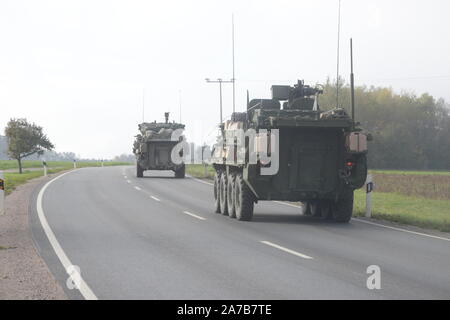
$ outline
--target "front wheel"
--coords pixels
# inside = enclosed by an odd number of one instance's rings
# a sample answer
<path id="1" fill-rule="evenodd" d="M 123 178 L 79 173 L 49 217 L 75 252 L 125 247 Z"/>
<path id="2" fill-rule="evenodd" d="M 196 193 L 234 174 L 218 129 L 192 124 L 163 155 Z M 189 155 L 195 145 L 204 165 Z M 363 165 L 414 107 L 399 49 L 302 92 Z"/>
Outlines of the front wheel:
<path id="1" fill-rule="evenodd" d="M 220 204 L 220 180 L 221 174 L 218 172 L 216 172 L 214 176 L 214 203 L 215 213 L 221 213 Z"/>
<path id="2" fill-rule="evenodd" d="M 236 174 L 232 173 L 228 175 L 227 184 L 227 200 L 228 214 L 230 218 L 234 218 L 236 217 L 235 210 L 235 197 L 234 192 L 235 186 L 234 188 L 235 180 L 235 175 Z"/>
<path id="3" fill-rule="evenodd" d="M 220 210 L 223 215 L 228 215 L 228 211 L 227 194 L 227 176 L 225 172 L 221 174 L 220 183 Z"/>
<path id="4" fill-rule="evenodd" d="M 252 220 L 253 216 L 254 206 L 254 196 L 252 192 L 245 182 L 241 173 L 236 176 L 234 187 L 235 186 L 234 190 L 235 213 L 238 220 L 244 221 L 248 221 Z"/>
<path id="5" fill-rule="evenodd" d="M 140 165 L 138 164 L 136 164 L 136 175 L 138 178 L 142 178 L 143 177 L 143 173 L 144 171 Z"/>
<path id="6" fill-rule="evenodd" d="M 175 178 L 185 178 L 185 165 L 182 165 L 181 167 L 176 170 L 175 171 Z"/>

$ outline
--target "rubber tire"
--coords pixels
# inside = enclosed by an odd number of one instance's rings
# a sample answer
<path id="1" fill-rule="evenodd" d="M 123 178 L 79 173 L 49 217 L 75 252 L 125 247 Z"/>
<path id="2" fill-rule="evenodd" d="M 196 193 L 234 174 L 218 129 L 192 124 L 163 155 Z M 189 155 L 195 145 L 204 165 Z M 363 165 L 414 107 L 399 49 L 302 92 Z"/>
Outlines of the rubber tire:
<path id="1" fill-rule="evenodd" d="M 236 218 L 241 221 L 248 221 L 252 220 L 253 216 L 254 208 L 254 196 L 252 192 L 244 181 L 241 173 L 236 175 L 235 182 L 235 210 Z"/>
<path id="2" fill-rule="evenodd" d="M 185 178 L 185 166 L 183 163 L 183 166 L 176 170 L 175 171 L 175 178 Z"/>
<path id="3" fill-rule="evenodd" d="M 221 213 L 220 206 L 220 178 L 221 174 L 219 172 L 215 172 L 214 179 L 214 205 L 215 213 Z"/>
<path id="4" fill-rule="evenodd" d="M 311 213 L 311 209 L 309 203 L 306 201 L 302 201 L 301 203 L 302 209 L 301 207 L 301 212 L 303 216 L 309 216 L 313 215 Z"/>
<path id="5" fill-rule="evenodd" d="M 353 211 L 354 194 L 353 190 L 347 190 L 341 197 L 334 205 L 332 209 L 332 213 L 334 221 L 340 223 L 348 223 L 351 219 Z"/>
<path id="6" fill-rule="evenodd" d="M 139 164 L 136 164 L 136 174 L 137 178 L 141 178 L 143 177 L 143 173 L 144 171 L 140 166 Z"/>
<path id="7" fill-rule="evenodd" d="M 235 175 L 236 174 L 232 173 L 228 175 L 227 182 L 227 200 L 228 214 L 230 218 L 236 218 L 235 208 L 234 193 Z"/>
<path id="8" fill-rule="evenodd" d="M 325 200 L 321 200 L 319 201 L 309 202 L 309 211 L 311 215 L 311 216 L 325 220 L 329 219 L 332 215 L 331 204 L 329 201 Z"/>
<path id="9" fill-rule="evenodd" d="M 227 195 L 227 176 L 225 172 L 221 175 L 220 182 L 220 210 L 223 215 L 228 215 Z"/>

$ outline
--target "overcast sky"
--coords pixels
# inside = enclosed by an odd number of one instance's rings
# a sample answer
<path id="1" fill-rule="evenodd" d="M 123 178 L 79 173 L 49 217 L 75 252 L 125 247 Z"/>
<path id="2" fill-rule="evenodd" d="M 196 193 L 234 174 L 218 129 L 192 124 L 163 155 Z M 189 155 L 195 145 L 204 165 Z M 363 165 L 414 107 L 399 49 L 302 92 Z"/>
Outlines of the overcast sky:
<path id="1" fill-rule="evenodd" d="M 337 23 L 338 0 L 297 1 L 244 1 L 129 1 L 40 1 L 0 0 L 0 133 L 10 118 L 24 117 L 42 126 L 56 147 L 56 151 L 71 151 L 82 157 L 109 158 L 122 153 L 130 153 L 138 122 L 142 120 L 142 95 L 145 87 L 145 121 L 162 120 L 164 111 L 170 111 L 172 119 L 179 120 L 179 99 L 181 90 L 182 120 L 187 126 L 187 136 L 192 141 L 210 140 L 219 119 L 219 97 L 217 85 L 205 83 L 205 78 L 232 78 L 231 49 L 231 14 L 235 16 L 236 76 L 236 109 L 245 110 L 246 89 L 250 90 L 250 97 L 269 97 L 271 84 L 292 84 L 299 78 L 309 83 L 324 82 L 328 76 L 334 79 L 336 72 Z M 356 84 L 392 86 L 396 91 L 425 92 L 450 101 L 450 0 L 415 1 L 411 0 L 342 0 L 341 23 L 341 75 L 349 79 L 349 37 L 354 39 Z M 224 115 L 230 114 L 232 109 L 231 86 L 224 84 Z"/>

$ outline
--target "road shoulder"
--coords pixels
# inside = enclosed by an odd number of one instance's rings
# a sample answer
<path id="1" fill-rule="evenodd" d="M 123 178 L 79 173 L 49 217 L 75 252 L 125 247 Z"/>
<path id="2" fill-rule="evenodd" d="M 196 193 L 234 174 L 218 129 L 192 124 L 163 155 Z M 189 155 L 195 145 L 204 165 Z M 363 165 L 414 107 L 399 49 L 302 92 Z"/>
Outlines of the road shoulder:
<path id="1" fill-rule="evenodd" d="M 34 191 L 42 182 L 50 180 L 53 177 L 40 177 L 20 186 L 5 199 L 5 215 L 0 216 L 0 300 L 8 299 L 21 300 L 59 300 L 68 299 L 64 291 L 58 283 L 37 251 L 31 232 L 29 217 L 29 209 Z"/>

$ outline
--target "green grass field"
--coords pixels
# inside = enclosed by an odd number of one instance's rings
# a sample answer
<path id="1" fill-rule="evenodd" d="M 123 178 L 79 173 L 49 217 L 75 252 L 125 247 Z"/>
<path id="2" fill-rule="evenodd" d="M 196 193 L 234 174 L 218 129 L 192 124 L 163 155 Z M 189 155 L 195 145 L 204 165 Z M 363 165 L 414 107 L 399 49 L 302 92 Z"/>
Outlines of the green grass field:
<path id="1" fill-rule="evenodd" d="M 9 194 L 18 186 L 25 183 L 30 180 L 36 178 L 43 176 L 45 170 L 33 170 L 33 171 L 25 169 L 22 174 L 15 172 L 4 172 L 5 190 L 6 194 Z M 49 174 L 56 173 L 61 171 L 68 170 L 73 168 L 73 162 L 54 161 L 50 161 L 46 163 L 51 169 L 47 170 Z M 96 167 L 101 166 L 101 162 L 77 162 L 77 168 L 86 167 Z M 17 169 L 17 160 L 16 163 L 16 167 L 14 167 L 10 160 L 5 161 L 0 161 L 0 170 L 11 169 Z M 42 162 L 38 161 L 23 161 L 28 166 L 25 168 L 31 168 L 42 167 Z M 118 162 L 104 162 L 104 166 L 128 165 L 130 163 Z"/>
<path id="2" fill-rule="evenodd" d="M 426 171 L 372 170 L 370 171 L 374 176 L 375 190 L 372 196 L 372 217 L 375 219 L 381 219 L 420 227 L 436 229 L 441 231 L 450 232 L 450 172 Z M 356 190 L 355 195 L 354 216 L 363 216 L 365 212 L 365 199 L 366 195 L 363 190 Z M 190 175 L 200 178 L 205 178 L 203 165 L 188 165 L 186 171 Z M 214 175 L 214 169 L 209 165 L 207 178 L 212 179 Z"/>
<path id="3" fill-rule="evenodd" d="M 69 161 L 47 161 L 47 166 L 50 168 L 73 168 L 73 162 Z M 18 169 L 18 162 L 15 160 L 0 160 L 0 170 Z M 42 161 L 26 160 L 22 162 L 23 169 L 34 168 L 42 168 Z M 85 167 L 92 167 L 101 166 L 101 161 L 80 161 L 76 163 L 78 168 Z M 120 162 L 106 161 L 103 162 L 104 166 L 118 165 L 125 165 L 130 164 L 125 162 Z"/>
<path id="4" fill-rule="evenodd" d="M 212 166 L 207 166 L 207 174 L 205 177 L 205 170 L 204 165 L 200 164 L 193 164 L 189 165 L 186 165 L 186 173 L 194 177 L 201 178 L 213 179 L 214 178 L 214 174 L 215 172 Z"/>

